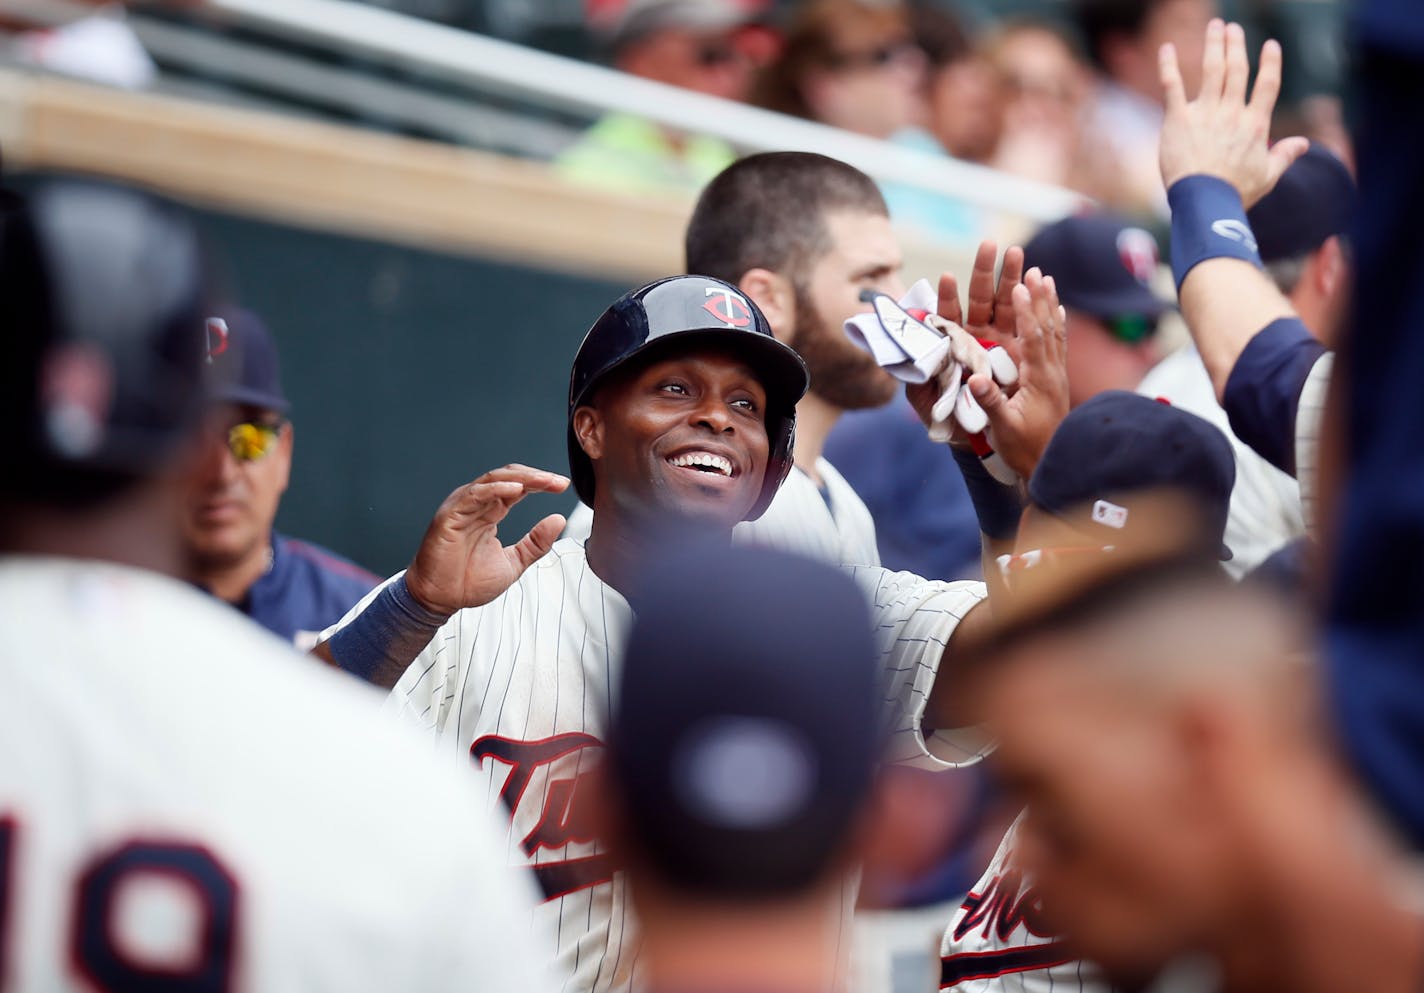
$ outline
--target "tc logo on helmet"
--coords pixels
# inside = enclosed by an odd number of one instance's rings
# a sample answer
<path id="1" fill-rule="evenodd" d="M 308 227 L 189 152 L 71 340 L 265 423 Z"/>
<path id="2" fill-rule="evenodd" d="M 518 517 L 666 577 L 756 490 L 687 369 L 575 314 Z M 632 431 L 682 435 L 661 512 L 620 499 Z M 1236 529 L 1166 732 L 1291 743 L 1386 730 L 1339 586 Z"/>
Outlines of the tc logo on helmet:
<path id="1" fill-rule="evenodd" d="M 729 290 L 718 287 L 706 287 L 705 296 L 713 298 L 704 302 L 703 309 L 717 319 L 732 328 L 746 328 L 752 324 L 752 316 L 749 304 L 741 297 Z"/>

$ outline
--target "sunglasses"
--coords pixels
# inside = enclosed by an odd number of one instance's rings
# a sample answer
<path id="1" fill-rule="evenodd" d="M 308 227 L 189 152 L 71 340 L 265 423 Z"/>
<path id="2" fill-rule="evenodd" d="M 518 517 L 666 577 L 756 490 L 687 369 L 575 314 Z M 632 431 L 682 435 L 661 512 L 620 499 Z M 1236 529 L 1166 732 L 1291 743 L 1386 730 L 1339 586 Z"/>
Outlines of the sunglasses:
<path id="1" fill-rule="evenodd" d="M 695 58 L 698 65 L 703 68 L 717 68 L 733 64 L 742 61 L 743 55 L 734 45 L 729 43 L 709 43 L 701 46 L 696 50 Z"/>
<path id="2" fill-rule="evenodd" d="M 922 56 L 914 43 L 906 40 L 899 40 L 875 48 L 857 52 L 841 52 L 831 53 L 825 61 L 830 68 L 840 71 L 861 68 L 883 68 L 893 64 L 911 62 Z"/>
<path id="3" fill-rule="evenodd" d="M 253 422 L 241 422 L 230 427 L 226 433 L 227 449 L 238 462 L 243 463 L 258 461 L 269 455 L 277 446 L 281 431 L 282 423 L 272 424 Z"/>
<path id="4" fill-rule="evenodd" d="M 1158 329 L 1158 317 L 1138 314 L 1128 314 L 1107 319 L 1104 323 L 1114 338 L 1126 344 L 1133 345 L 1142 343 L 1155 335 Z"/>

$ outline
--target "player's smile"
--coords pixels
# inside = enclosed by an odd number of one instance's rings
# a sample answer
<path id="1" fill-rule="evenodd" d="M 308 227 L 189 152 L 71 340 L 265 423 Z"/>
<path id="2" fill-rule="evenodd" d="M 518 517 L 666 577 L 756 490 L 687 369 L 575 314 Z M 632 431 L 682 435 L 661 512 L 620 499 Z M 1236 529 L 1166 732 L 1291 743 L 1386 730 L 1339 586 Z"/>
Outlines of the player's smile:
<path id="1" fill-rule="evenodd" d="M 742 519 L 758 497 L 769 454 L 765 422 L 766 391 L 752 369 L 731 354 L 708 349 L 651 362 L 605 392 L 598 403 L 603 421 L 598 457 L 599 476 L 613 488 L 660 512 L 709 513 L 719 518 Z"/>

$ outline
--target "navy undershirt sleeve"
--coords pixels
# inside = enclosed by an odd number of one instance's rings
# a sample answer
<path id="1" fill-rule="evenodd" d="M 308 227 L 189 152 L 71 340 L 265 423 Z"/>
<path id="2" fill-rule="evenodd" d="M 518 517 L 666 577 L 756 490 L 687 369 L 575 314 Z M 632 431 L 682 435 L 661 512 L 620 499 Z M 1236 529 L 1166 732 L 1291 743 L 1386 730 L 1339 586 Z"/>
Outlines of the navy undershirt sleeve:
<path id="1" fill-rule="evenodd" d="M 1223 401 L 1233 432 L 1268 462 L 1291 475 L 1295 474 L 1296 418 L 1301 391 L 1311 370 L 1326 351 L 1297 318 L 1281 318 L 1266 326 L 1247 345 L 1231 372 L 1226 385 Z"/>

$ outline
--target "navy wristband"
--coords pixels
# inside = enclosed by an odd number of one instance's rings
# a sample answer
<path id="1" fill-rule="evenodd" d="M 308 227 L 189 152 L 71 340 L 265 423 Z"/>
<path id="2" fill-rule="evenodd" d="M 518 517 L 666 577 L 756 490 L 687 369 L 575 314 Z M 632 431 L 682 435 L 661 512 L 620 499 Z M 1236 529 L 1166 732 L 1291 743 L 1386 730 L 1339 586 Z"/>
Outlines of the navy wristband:
<path id="1" fill-rule="evenodd" d="M 1171 213 L 1171 263 L 1176 286 L 1179 291 L 1188 273 L 1201 262 L 1220 257 L 1236 258 L 1261 267 L 1259 249 L 1239 193 L 1231 184 L 1215 176 L 1193 175 L 1177 180 L 1167 192 Z"/>
<path id="2" fill-rule="evenodd" d="M 1017 487 L 1001 483 L 990 474 L 977 455 L 972 451 L 951 447 L 951 451 L 963 477 L 983 534 L 995 541 L 1009 541 L 1016 536 L 1024 506 Z"/>
<path id="3" fill-rule="evenodd" d="M 328 643 L 332 658 L 341 669 L 368 681 L 388 662 L 406 666 L 425 648 L 439 629 L 449 618 L 433 613 L 418 603 L 410 593 L 403 575 L 384 587 L 364 610 L 331 637 Z"/>

